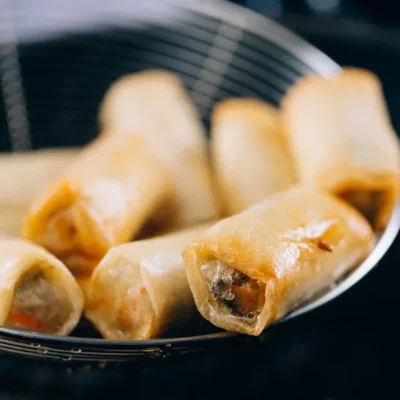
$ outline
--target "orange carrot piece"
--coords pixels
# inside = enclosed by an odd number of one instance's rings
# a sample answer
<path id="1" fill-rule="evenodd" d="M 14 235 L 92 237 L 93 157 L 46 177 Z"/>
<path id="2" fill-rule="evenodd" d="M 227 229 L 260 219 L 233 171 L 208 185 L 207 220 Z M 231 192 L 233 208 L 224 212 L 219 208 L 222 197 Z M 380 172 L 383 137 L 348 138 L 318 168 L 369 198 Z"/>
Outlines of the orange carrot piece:
<path id="1" fill-rule="evenodd" d="M 23 313 L 18 311 L 12 310 L 9 316 L 9 319 L 21 324 L 28 329 L 35 330 L 33 331 L 47 332 L 48 330 L 48 325 L 42 321 L 32 316 Z"/>

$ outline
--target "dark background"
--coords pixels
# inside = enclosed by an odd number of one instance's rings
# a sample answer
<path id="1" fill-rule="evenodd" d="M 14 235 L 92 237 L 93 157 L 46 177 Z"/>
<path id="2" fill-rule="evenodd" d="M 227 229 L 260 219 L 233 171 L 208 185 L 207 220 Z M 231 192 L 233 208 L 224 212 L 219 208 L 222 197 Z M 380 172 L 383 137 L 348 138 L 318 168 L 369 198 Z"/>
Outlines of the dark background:
<path id="1" fill-rule="evenodd" d="M 85 399 L 122 397 L 129 398 L 195 399 L 248 397 L 252 399 L 280 398 L 295 399 L 335 399 L 398 398 L 399 324 L 399 268 L 400 244 L 398 240 L 381 263 L 365 279 L 335 301 L 307 315 L 271 329 L 266 341 L 250 348 L 232 348 L 228 351 L 189 359 L 167 361 L 141 366 L 135 365 L 77 373 L 66 370 L 65 366 L 44 364 L 6 357 L 0 358 L 0 399 L 63 398 Z M 400 57 L 400 33 L 396 30 L 400 17 L 394 1 L 322 1 L 316 8 L 313 1 L 251 1 L 236 1 L 279 20 L 308 39 L 341 64 L 360 66 L 373 70 L 381 77 L 395 127 L 400 132 L 400 96 L 399 85 Z M 332 8 L 321 8 L 321 3 L 338 5 Z"/>
<path id="2" fill-rule="evenodd" d="M 396 26 L 400 20 L 397 1 L 385 0 L 233 0 L 234 3 L 246 6 L 258 12 L 266 14 L 270 16 L 276 14 L 285 14 L 292 13 L 317 16 L 319 18 L 349 18 L 371 22 L 372 23 Z"/>

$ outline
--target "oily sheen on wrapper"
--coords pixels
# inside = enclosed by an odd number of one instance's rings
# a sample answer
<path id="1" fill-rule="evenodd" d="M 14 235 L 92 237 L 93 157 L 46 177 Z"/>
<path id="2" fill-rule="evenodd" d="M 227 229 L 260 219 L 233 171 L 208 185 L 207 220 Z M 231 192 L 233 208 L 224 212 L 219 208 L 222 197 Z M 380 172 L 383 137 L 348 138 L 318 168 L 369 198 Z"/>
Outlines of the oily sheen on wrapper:
<path id="1" fill-rule="evenodd" d="M 185 247 L 201 235 L 210 224 L 206 224 L 159 237 L 129 243 L 112 248 L 103 259 L 95 270 L 85 290 L 87 297 L 85 315 L 101 333 L 107 339 L 144 339 L 157 338 L 172 330 L 181 328 L 197 322 L 198 315 L 187 280 L 182 258 L 182 252 Z"/>
<path id="2" fill-rule="evenodd" d="M 183 254 L 188 280 L 198 309 L 204 318 L 222 329 L 258 336 L 266 327 L 279 319 L 325 287 L 331 284 L 360 263 L 369 254 L 374 242 L 372 229 L 363 216 L 344 202 L 328 194 L 297 186 L 279 194 L 273 195 L 264 201 L 232 217 L 222 220 L 206 231 L 204 235 L 186 248 Z"/>
<path id="3" fill-rule="evenodd" d="M 312 75 L 299 80 L 289 91 L 282 103 L 282 113 L 284 124 L 300 183 L 309 187 L 327 191 L 341 197 L 357 208 L 366 216 L 376 229 L 380 230 L 386 227 L 398 198 L 400 181 L 400 151 L 398 139 L 391 124 L 380 81 L 372 72 L 351 68 L 347 68 L 329 79 Z"/>
<path id="4" fill-rule="evenodd" d="M 142 138 L 133 134 L 129 135 L 103 134 L 86 147 L 58 182 L 38 197 L 30 207 L 24 220 L 22 232 L 24 237 L 42 245 L 66 263 L 68 267 L 76 273 L 89 273 L 97 264 L 110 247 L 129 241 L 136 236 L 172 196 L 174 188 L 168 176 L 155 158 Z"/>

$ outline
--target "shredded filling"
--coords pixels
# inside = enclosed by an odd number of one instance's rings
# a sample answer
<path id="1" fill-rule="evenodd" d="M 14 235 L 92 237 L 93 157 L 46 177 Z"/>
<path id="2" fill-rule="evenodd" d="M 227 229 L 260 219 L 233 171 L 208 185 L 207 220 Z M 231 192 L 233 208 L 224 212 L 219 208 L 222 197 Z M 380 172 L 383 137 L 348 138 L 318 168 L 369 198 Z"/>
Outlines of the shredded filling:
<path id="1" fill-rule="evenodd" d="M 67 299 L 64 290 L 58 288 L 47 279 L 44 272 L 36 269 L 28 272 L 22 276 L 15 290 L 14 297 L 11 309 L 6 321 L 5 325 L 9 327 L 51 334 L 57 333 L 59 330 L 68 319 L 72 311 L 72 308 Z"/>
<path id="2" fill-rule="evenodd" d="M 371 224 L 375 224 L 379 215 L 379 212 L 384 202 L 385 197 L 385 193 L 382 191 L 364 191 L 351 190 L 343 192 L 339 196 L 344 200 L 349 203 L 361 212 L 367 219 Z"/>
<path id="3" fill-rule="evenodd" d="M 56 213 L 49 218 L 46 230 L 36 237 L 35 241 L 39 243 L 44 247 L 54 254 L 67 265 L 70 270 L 79 272 L 82 270 L 93 270 L 99 261 L 104 252 L 103 249 L 99 249 L 96 243 L 93 243 L 91 247 L 92 251 L 89 253 L 86 246 L 82 243 L 82 235 L 76 221 L 73 220 L 72 207 Z M 95 237 L 95 233 L 91 233 L 83 237 Z"/>
<path id="4" fill-rule="evenodd" d="M 201 267 L 201 271 L 206 279 L 210 293 L 215 301 L 221 306 L 229 310 L 230 313 L 238 317 L 252 320 L 258 316 L 262 307 L 265 302 L 265 284 L 262 283 L 238 271 L 232 267 L 217 260 L 206 263 Z"/>
<path id="5" fill-rule="evenodd" d="M 38 238 L 41 243 L 52 252 L 56 254 L 63 254 L 72 252 L 78 247 L 79 243 L 77 236 L 78 232 L 73 220 L 72 213 L 72 206 L 66 209 L 55 213 L 50 216 L 46 225 L 47 229 L 43 231 L 39 238 Z"/>

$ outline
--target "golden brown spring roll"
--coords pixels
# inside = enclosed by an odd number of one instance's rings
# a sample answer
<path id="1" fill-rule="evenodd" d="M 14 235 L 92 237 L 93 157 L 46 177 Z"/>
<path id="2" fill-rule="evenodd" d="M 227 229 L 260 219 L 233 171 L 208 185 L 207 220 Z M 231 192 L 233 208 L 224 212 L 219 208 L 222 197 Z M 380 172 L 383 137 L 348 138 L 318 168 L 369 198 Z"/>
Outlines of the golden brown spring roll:
<path id="1" fill-rule="evenodd" d="M 172 227 L 179 228 L 217 218 L 219 211 L 214 191 L 207 155 L 205 131 L 195 108 L 181 83 L 177 77 L 169 72 L 155 70 L 130 75 L 120 78 L 109 90 L 106 94 L 100 110 L 100 122 L 104 130 L 116 132 L 137 132 L 142 134 L 159 159 L 168 170 L 177 187 L 174 212 L 170 219 L 168 229 Z"/>
<path id="2" fill-rule="evenodd" d="M 263 200 L 269 195 L 283 190 L 292 185 L 295 181 L 293 166 L 282 129 L 281 121 L 278 112 L 271 106 L 266 103 L 253 99 L 232 98 L 217 105 L 212 116 L 212 142 L 211 140 L 213 162 L 225 215 L 233 215 Z"/>
<path id="3" fill-rule="evenodd" d="M 302 79 L 291 89 L 283 102 L 283 115 L 286 129 L 301 183 L 310 187 L 323 189 L 341 197 L 360 210 L 377 229 L 385 228 L 397 199 L 399 190 L 400 166 L 399 143 L 390 121 L 380 82 L 373 73 L 358 69 L 346 69 L 341 73 L 329 79 L 316 76 L 310 76 Z"/>
<path id="4" fill-rule="evenodd" d="M 86 148 L 55 186 L 35 201 L 28 212 L 23 225 L 23 236 L 42 245 L 65 262 L 70 269 L 80 273 L 89 273 L 110 247 L 131 240 L 171 195 L 173 188 L 166 174 L 141 138 L 134 135 L 102 135 Z"/>
<path id="5" fill-rule="evenodd" d="M 111 249 L 96 268 L 91 278 L 88 290 L 88 301 L 86 306 L 85 315 L 101 333 L 106 339 L 147 339 L 160 337 L 165 333 L 183 326 L 194 320 L 198 315 L 187 280 L 181 254 L 185 246 L 200 236 L 208 226 L 199 226 L 175 233 L 156 238 L 124 244 Z"/>
<path id="6" fill-rule="evenodd" d="M 0 194 L 0 235 L 18 236 L 20 232 L 23 216 L 31 202 L 37 193 L 43 190 L 55 181 L 72 162 L 78 154 L 78 149 L 69 148 L 65 149 L 50 149 L 40 150 L 22 153 L 4 153 L 0 154 L 0 180 L 2 187 Z"/>
<path id="7" fill-rule="evenodd" d="M 42 248 L 21 239 L 1 239 L 0 244 L 0 324 L 8 327 L 34 331 L 42 333 L 60 335 L 67 335 L 75 328 L 82 314 L 84 302 L 82 293 L 74 278 L 64 264 Z"/>
<path id="8" fill-rule="evenodd" d="M 373 233 L 367 221 L 354 209 L 340 200 L 328 194 L 298 187 L 272 196 L 260 203 L 234 216 L 221 221 L 207 231 L 204 236 L 186 248 L 183 254 L 188 279 L 198 310 L 208 320 L 215 325 L 224 329 L 252 335 L 259 335 L 265 327 L 276 321 L 321 290 L 334 282 L 366 258 L 373 245 Z"/>

